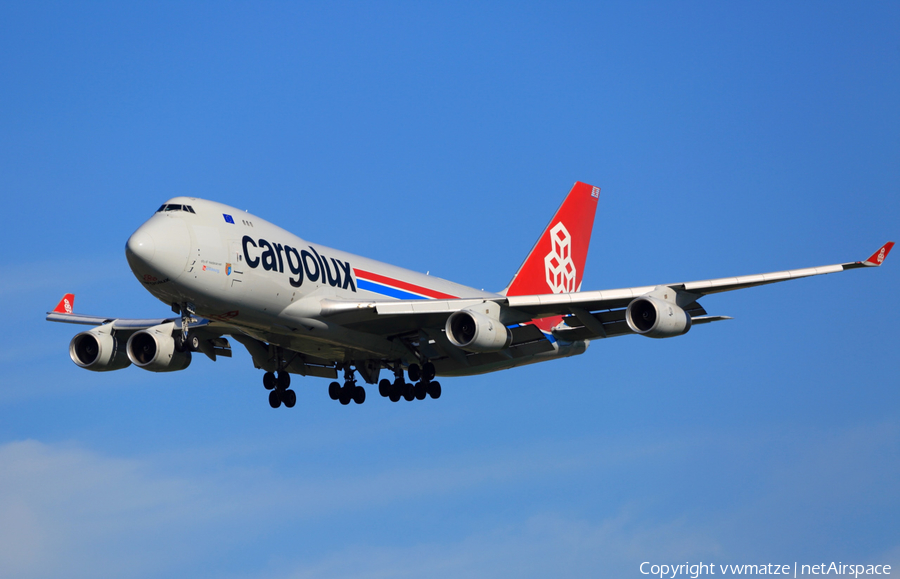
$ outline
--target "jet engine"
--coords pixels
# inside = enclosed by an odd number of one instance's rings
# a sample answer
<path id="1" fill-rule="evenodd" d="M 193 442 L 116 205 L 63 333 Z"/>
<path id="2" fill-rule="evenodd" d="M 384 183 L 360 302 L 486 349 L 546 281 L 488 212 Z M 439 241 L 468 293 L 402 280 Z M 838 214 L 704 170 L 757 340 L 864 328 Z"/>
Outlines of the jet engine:
<path id="1" fill-rule="evenodd" d="M 82 332 L 73 337 L 70 343 L 70 356 L 74 363 L 85 369 L 99 372 L 116 370 L 124 368 L 131 364 L 123 346 L 124 344 L 114 336 L 109 328 L 102 326 L 88 331 Z"/>
<path id="2" fill-rule="evenodd" d="M 512 338 L 511 332 L 498 320 L 469 309 L 465 309 L 453 313 L 446 322 L 445 329 L 448 338 L 452 344 L 466 351 L 473 352 L 492 352 L 502 350 L 510 345 Z"/>
<path id="3" fill-rule="evenodd" d="M 155 372 L 166 372 L 182 370 L 188 367 L 191 361 L 191 351 L 185 347 L 183 352 L 177 345 L 173 333 L 175 326 L 173 322 L 170 322 L 135 332 L 129 339 L 126 348 L 128 358 L 139 368 Z"/>
<path id="4" fill-rule="evenodd" d="M 682 335 L 688 332 L 691 327 L 691 317 L 681 308 L 675 304 L 650 296 L 642 296 L 633 300 L 626 309 L 626 321 L 630 329 L 636 333 L 650 338 L 667 338 Z"/>

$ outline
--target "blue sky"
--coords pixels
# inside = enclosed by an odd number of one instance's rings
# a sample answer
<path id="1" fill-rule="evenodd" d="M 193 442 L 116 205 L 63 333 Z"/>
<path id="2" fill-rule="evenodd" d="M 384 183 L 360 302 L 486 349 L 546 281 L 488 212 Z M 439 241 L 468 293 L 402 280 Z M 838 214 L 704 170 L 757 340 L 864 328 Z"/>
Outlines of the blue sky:
<path id="1" fill-rule="evenodd" d="M 362 406 L 343 407 L 327 398 L 325 379 L 296 379 L 297 407 L 273 411 L 246 351 L 215 363 L 198 357 L 186 372 L 156 375 L 133 368 L 106 374 L 85 373 L 68 359 L 67 345 L 78 327 L 44 322 L 44 313 L 72 290 L 80 313 L 149 318 L 169 311 L 139 286 L 124 261 L 124 241 L 164 200 L 181 194 L 209 198 L 250 210 L 307 239 L 485 289 L 503 288 L 575 180 L 602 187 L 583 289 L 614 288 L 738 275 L 862 259 L 900 232 L 900 7 L 895 3 L 649 3 L 127 3 L 5 3 L 0 9 L 0 175 L 6 218 L 0 234 L 6 257 L 0 287 L 6 330 L 0 338 L 0 571 L 3 577 L 224 577 L 228 578 L 375 577 L 640 577 L 640 562 L 784 563 L 855 562 L 900 566 L 900 395 L 897 291 L 900 255 L 883 267 L 711 296 L 701 301 L 710 313 L 735 317 L 668 341 L 631 337 L 595 342 L 584 356 L 479 377 L 446 379 L 441 400 L 393 404 L 374 395 Z"/>

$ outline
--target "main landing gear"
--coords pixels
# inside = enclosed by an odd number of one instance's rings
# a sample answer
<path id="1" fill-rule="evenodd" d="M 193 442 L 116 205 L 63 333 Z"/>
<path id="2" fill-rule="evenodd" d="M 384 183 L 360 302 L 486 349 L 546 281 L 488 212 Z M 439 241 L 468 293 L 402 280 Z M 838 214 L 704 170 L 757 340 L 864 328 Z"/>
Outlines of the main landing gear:
<path id="1" fill-rule="evenodd" d="M 348 405 L 351 400 L 357 404 L 363 404 L 366 398 L 366 392 L 364 388 L 357 385 L 353 370 L 351 369 L 350 364 L 346 364 L 344 368 L 344 385 L 342 386 L 337 382 L 332 382 L 329 386 L 328 392 L 329 396 L 332 400 L 339 400 L 342 405 Z"/>
<path id="2" fill-rule="evenodd" d="M 269 403 L 272 408 L 277 408 L 283 404 L 288 408 L 294 407 L 296 400 L 296 392 L 289 389 L 291 380 L 288 372 L 283 369 L 283 360 L 280 348 L 276 352 L 278 369 L 276 373 L 270 372 L 265 373 L 263 379 L 263 384 L 266 389 L 270 391 L 269 396 Z"/>
<path id="3" fill-rule="evenodd" d="M 379 392 L 382 397 L 387 397 L 393 402 L 398 402 L 402 396 L 406 401 L 422 400 L 429 396 L 433 399 L 438 399 L 441 395 L 441 386 L 439 382 L 432 380 L 435 376 L 435 367 L 431 362 L 427 362 L 421 367 L 417 364 L 411 364 L 408 369 L 409 379 L 416 384 L 406 383 L 403 376 L 403 370 L 399 363 L 396 363 L 393 370 L 395 377 L 393 382 L 383 378 L 379 384 Z"/>
<path id="4" fill-rule="evenodd" d="M 296 392 L 289 389 L 290 383 L 290 376 L 285 370 L 278 370 L 277 373 L 266 372 L 263 379 L 263 383 L 266 389 L 270 390 L 269 397 L 269 403 L 272 408 L 277 408 L 282 404 L 288 408 L 292 408 L 296 402 Z"/>
<path id="5" fill-rule="evenodd" d="M 433 380 L 435 376 L 435 366 L 429 361 L 421 366 L 412 363 L 408 369 L 409 379 L 414 383 L 407 383 L 404 378 L 404 371 L 400 363 L 396 362 L 393 369 L 395 378 L 393 382 L 387 379 L 380 380 L 378 393 L 394 402 L 399 401 L 401 397 L 409 401 L 416 399 L 423 400 L 429 396 L 434 400 L 441 397 L 441 384 Z M 272 408 L 279 408 L 282 404 L 290 409 L 296 404 L 297 394 L 290 388 L 290 376 L 283 368 L 283 363 L 279 362 L 277 372 L 265 372 L 262 383 L 269 392 L 269 403 Z M 338 400 L 343 405 L 349 405 L 351 401 L 360 404 L 365 402 L 367 391 L 356 383 L 355 372 L 349 362 L 344 367 L 344 383 L 332 382 L 328 389 L 329 397 L 333 400 Z"/>

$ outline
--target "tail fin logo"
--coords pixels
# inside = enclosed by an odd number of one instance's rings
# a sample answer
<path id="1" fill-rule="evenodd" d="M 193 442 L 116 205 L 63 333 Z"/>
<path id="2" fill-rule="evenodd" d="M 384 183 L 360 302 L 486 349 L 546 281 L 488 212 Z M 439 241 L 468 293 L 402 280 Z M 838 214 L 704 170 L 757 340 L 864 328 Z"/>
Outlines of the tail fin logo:
<path id="1" fill-rule="evenodd" d="M 572 247 L 572 238 L 562 222 L 558 222 L 550 231 L 551 245 L 551 250 L 544 258 L 547 285 L 553 293 L 571 293 L 575 291 L 577 269 L 572 259 L 571 251 Z"/>
<path id="2" fill-rule="evenodd" d="M 68 298 L 64 298 L 63 303 L 64 301 L 64 306 L 65 312 L 69 314 L 73 313 L 73 308 L 71 302 Z"/>
<path id="3" fill-rule="evenodd" d="M 879 265 L 880 264 L 884 261 L 885 255 L 885 247 L 882 247 L 877 257 L 877 261 Z"/>
<path id="4" fill-rule="evenodd" d="M 580 290 L 585 269 L 591 234 L 600 189 L 582 182 L 576 182 L 537 240 L 508 286 L 500 293 L 510 296 L 574 293 Z"/>

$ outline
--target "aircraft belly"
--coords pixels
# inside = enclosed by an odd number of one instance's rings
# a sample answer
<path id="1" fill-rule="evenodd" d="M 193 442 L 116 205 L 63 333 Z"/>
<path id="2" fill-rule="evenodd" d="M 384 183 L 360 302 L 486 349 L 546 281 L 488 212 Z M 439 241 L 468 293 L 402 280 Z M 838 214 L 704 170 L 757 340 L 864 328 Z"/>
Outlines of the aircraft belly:
<path id="1" fill-rule="evenodd" d="M 258 339 L 307 356 L 330 362 L 340 362 L 354 360 L 377 359 L 393 360 L 410 356 L 410 352 L 397 343 L 382 339 L 377 336 L 370 336 L 359 333 L 334 335 L 323 333 L 316 335 L 316 331 L 297 327 L 295 331 L 273 332 L 271 324 L 264 328 L 243 328 L 243 332 Z M 284 325 L 276 324 L 286 329 Z"/>
<path id="2" fill-rule="evenodd" d="M 339 362 L 353 358 L 347 354 L 351 352 L 346 345 L 340 345 L 328 342 L 308 336 L 286 335 L 279 334 L 277 335 L 268 334 L 269 342 L 276 345 L 301 354 L 332 362 Z"/>

